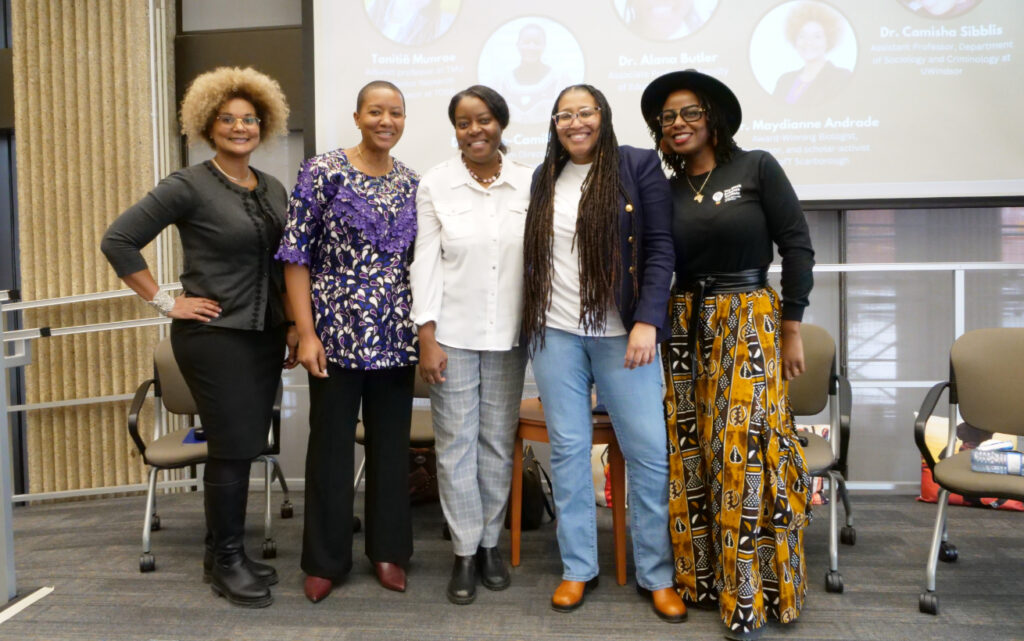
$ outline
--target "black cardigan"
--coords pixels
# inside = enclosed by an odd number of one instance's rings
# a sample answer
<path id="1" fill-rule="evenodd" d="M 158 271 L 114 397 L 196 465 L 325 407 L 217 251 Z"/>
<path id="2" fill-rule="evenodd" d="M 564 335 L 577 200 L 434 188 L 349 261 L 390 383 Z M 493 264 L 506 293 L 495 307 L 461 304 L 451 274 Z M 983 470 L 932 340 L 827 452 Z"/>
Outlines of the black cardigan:
<path id="1" fill-rule="evenodd" d="M 272 258 L 280 239 L 285 217 L 287 194 L 280 181 L 254 169 L 259 185 L 252 191 L 231 183 L 207 161 L 176 171 L 164 179 L 137 203 L 127 209 L 110 225 L 101 242 L 101 249 L 120 277 L 148 268 L 140 251 L 168 225 L 175 224 L 179 231 L 184 255 L 183 268 L 180 278 L 185 295 L 211 298 L 222 306 L 222 314 L 209 325 L 238 329 L 263 330 L 267 319 L 272 327 L 285 321 L 282 298 L 284 287 L 282 266 Z"/>

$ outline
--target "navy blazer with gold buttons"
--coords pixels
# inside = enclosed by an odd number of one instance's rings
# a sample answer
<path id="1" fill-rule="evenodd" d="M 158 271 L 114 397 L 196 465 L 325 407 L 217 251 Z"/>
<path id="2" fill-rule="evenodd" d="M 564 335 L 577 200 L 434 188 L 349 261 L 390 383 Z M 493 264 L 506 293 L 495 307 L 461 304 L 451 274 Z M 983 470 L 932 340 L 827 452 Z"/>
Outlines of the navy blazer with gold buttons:
<path id="1" fill-rule="evenodd" d="M 625 192 L 619 199 L 622 268 L 620 285 L 616 294 L 616 301 L 624 327 L 629 331 L 635 322 L 645 322 L 657 328 L 657 341 L 661 342 L 669 337 L 668 306 L 675 261 L 671 224 L 673 207 L 670 187 L 656 151 L 623 145 L 619 147 L 620 179 Z M 634 292 L 633 271 L 640 291 Z M 535 186 L 540 167 L 533 172 Z M 632 259 L 636 247 L 636 262 Z"/>

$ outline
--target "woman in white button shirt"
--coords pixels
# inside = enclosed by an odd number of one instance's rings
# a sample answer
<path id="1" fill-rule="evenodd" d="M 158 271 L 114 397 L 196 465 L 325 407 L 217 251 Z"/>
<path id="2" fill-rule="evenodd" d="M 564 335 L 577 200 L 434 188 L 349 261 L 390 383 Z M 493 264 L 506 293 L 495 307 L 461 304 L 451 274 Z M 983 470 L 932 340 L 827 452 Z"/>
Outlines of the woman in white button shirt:
<path id="1" fill-rule="evenodd" d="M 511 479 L 512 451 L 523 384 L 526 354 L 518 342 L 521 321 L 523 270 L 523 235 L 532 171 L 526 166 L 505 158 L 501 135 L 509 120 L 509 108 L 500 93 L 477 84 L 453 96 L 448 111 L 461 154 L 429 170 L 421 180 L 417 196 L 418 232 L 410 277 L 413 296 L 412 315 L 420 336 L 420 373 L 431 386 L 431 403 L 438 461 L 438 477 L 442 507 L 452 535 L 455 560 L 446 595 L 453 604 L 468 604 L 474 600 L 478 579 L 487 589 L 500 590 L 510 585 L 509 573 L 497 550 Z"/>

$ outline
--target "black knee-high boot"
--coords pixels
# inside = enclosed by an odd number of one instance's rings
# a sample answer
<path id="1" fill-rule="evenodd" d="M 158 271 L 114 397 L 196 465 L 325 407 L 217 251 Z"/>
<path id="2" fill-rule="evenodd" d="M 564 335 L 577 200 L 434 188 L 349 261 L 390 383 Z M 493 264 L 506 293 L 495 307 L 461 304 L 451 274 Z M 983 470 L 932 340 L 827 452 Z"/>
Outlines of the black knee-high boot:
<path id="1" fill-rule="evenodd" d="M 274 567 L 270 565 L 255 561 L 245 554 L 245 564 L 253 574 L 262 580 L 268 586 L 274 585 L 279 582 L 278 576 Z M 203 565 L 203 580 L 206 584 L 211 582 L 211 574 L 214 563 L 214 558 L 213 539 L 211 531 L 208 527 L 204 542 L 205 546 Z"/>
<path id="2" fill-rule="evenodd" d="M 256 576 L 245 563 L 244 544 L 244 526 L 248 487 L 248 476 L 224 483 L 204 482 L 207 525 L 212 534 L 214 557 L 211 572 L 211 588 L 215 593 L 228 599 L 231 603 L 246 607 L 266 607 L 272 603 L 273 598 L 265 581 Z"/>

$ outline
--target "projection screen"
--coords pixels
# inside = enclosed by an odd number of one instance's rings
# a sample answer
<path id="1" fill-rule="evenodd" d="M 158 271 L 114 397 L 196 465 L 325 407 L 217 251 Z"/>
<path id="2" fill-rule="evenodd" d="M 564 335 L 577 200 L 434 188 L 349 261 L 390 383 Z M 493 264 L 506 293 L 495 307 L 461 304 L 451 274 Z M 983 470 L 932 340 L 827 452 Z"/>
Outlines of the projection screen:
<path id="1" fill-rule="evenodd" d="M 745 112 L 737 140 L 741 147 L 767 149 L 782 163 L 803 201 L 903 200 L 958 197 L 988 198 L 1024 195 L 1024 55 L 1014 49 L 1024 33 L 1024 3 L 1017 0 L 795 0 L 774 1 L 721 0 L 313 0 L 316 148 L 318 152 L 359 142 L 352 118 L 357 90 L 370 80 L 388 79 L 403 89 L 407 102 L 407 127 L 394 155 L 421 172 L 458 152 L 446 112 L 451 95 L 477 82 L 499 90 L 511 106 L 511 122 L 504 135 L 512 157 L 534 166 L 542 160 L 554 97 L 566 85 L 585 82 L 602 89 L 612 105 L 618 142 L 647 148 L 652 142 L 639 111 L 640 93 L 650 80 L 665 72 L 692 67 L 723 80 L 736 92 Z"/>

